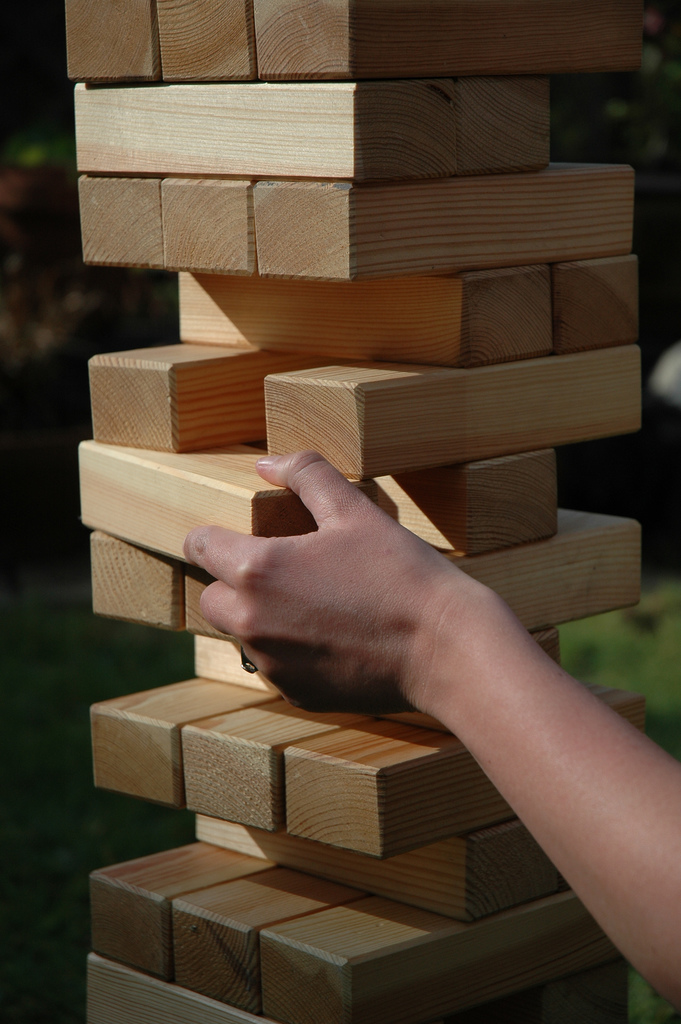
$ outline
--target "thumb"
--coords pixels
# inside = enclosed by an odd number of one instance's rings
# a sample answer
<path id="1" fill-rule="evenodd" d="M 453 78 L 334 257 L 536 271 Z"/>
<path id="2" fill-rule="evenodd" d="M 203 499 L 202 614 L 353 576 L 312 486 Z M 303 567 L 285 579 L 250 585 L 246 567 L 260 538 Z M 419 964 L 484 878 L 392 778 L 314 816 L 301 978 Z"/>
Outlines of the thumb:
<path id="1" fill-rule="evenodd" d="M 298 495 L 311 513 L 319 526 L 329 525 L 345 516 L 361 513 L 366 516 L 368 509 L 376 509 L 370 499 L 359 490 L 317 452 L 307 451 L 278 456 L 267 455 L 257 461 L 256 467 L 260 475 L 269 482 L 289 489 Z"/>

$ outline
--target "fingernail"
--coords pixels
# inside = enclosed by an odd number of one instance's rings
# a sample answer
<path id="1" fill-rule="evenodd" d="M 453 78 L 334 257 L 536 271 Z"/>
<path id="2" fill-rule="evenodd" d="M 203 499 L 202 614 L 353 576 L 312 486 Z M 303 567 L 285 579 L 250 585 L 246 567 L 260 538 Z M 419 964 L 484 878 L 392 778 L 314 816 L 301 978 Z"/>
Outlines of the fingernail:
<path id="1" fill-rule="evenodd" d="M 257 459 L 256 466 L 259 468 L 274 468 L 280 461 L 282 457 L 275 455 L 267 455 Z"/>

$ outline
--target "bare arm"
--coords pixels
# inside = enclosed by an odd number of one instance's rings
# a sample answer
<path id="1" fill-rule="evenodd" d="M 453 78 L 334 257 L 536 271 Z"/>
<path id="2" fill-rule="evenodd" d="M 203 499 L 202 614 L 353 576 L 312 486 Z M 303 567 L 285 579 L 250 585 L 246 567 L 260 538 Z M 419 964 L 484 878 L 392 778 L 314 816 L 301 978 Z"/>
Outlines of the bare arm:
<path id="1" fill-rule="evenodd" d="M 202 610 L 215 627 L 239 637 L 249 656 L 291 701 L 313 710 L 353 710 L 374 714 L 413 706 L 434 715 L 460 737 L 620 950 L 669 1001 L 681 1007 L 681 766 L 606 707 L 546 656 L 499 597 L 461 572 L 438 553 L 388 518 L 319 456 L 305 453 L 264 460 L 259 470 L 266 480 L 295 490 L 315 516 L 319 531 L 301 537 L 270 539 L 248 537 L 210 526 L 192 531 L 185 544 L 186 556 L 219 578 L 203 595 Z"/>

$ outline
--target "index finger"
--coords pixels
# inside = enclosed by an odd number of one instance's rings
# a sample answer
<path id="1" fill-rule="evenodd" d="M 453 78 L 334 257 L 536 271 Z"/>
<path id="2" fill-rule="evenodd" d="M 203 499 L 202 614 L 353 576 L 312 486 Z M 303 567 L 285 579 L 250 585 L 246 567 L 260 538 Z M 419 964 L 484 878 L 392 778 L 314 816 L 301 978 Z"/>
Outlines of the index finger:
<path id="1" fill-rule="evenodd" d="M 235 575 L 239 566 L 248 558 L 253 549 L 253 545 L 262 539 L 242 534 L 215 525 L 197 527 L 189 532 L 184 541 L 183 550 L 187 561 L 202 568 L 214 577 L 221 580 L 230 586 L 234 586 Z"/>

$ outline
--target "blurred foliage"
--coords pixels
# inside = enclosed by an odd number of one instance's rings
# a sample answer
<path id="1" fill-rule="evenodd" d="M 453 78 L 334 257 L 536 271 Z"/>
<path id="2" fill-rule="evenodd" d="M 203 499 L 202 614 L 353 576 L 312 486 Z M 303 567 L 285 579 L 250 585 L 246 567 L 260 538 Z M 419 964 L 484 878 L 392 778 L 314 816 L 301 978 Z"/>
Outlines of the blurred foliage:
<path id="1" fill-rule="evenodd" d="M 67 167 L 75 179 L 76 172 L 76 160 L 75 135 L 58 124 L 42 117 L 27 127 L 16 132 L 7 139 L 0 153 L 0 158 L 2 162 L 25 168 L 32 168 L 46 165 Z"/>

